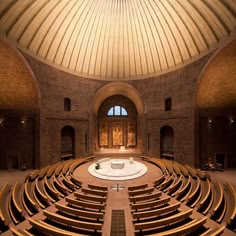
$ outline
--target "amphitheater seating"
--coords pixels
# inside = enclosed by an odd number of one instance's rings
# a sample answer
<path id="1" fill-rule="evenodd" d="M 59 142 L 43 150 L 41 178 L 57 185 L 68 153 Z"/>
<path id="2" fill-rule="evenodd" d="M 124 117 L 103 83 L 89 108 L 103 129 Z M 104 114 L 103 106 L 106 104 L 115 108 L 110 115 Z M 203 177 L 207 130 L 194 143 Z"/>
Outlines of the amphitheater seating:
<path id="1" fill-rule="evenodd" d="M 224 185 L 217 181 L 211 181 L 207 173 L 189 166 L 180 164 L 173 161 L 159 159 L 152 157 L 145 157 L 144 159 L 160 168 L 162 175 L 155 180 L 152 186 L 149 182 L 138 185 L 132 185 L 128 187 L 128 193 L 123 191 L 127 196 L 130 202 L 130 212 L 132 216 L 134 230 L 137 235 L 176 235 L 197 235 L 206 236 L 221 235 L 224 231 L 226 227 L 231 230 L 235 229 L 236 199 L 236 195 L 235 190 L 229 182 Z M 108 187 L 87 183 L 82 186 L 82 182 L 73 175 L 76 168 L 83 163 L 92 160 L 92 157 L 60 162 L 56 164 L 47 166 L 40 170 L 35 170 L 26 176 L 24 183 L 16 182 L 12 187 L 6 184 L 0 189 L 0 230 L 5 231 L 9 230 L 11 234 L 20 236 L 47 235 L 86 235 L 101 234 L 102 227 L 106 214 L 106 204 L 110 194 Z M 28 221 L 28 226 L 27 230 L 21 229 L 13 226 Z M 222 225 L 209 227 L 208 221 L 214 221 Z M 41 211 L 38 220 L 31 216 Z M 196 217 L 192 213 L 198 211 Z M 54 205 L 49 211 L 49 206 Z M 202 217 L 198 216 L 202 213 Z"/>

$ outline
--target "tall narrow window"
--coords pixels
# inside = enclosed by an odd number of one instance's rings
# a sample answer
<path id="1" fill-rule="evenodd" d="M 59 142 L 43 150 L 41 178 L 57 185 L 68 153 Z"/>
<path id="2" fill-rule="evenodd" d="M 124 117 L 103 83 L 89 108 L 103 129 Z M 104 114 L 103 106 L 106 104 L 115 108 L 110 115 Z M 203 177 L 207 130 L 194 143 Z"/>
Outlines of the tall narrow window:
<path id="1" fill-rule="evenodd" d="M 67 97 L 68 98 L 64 98 L 64 111 L 71 111 L 71 99 Z"/>
<path id="2" fill-rule="evenodd" d="M 128 112 L 127 111 L 124 107 L 120 106 L 114 106 L 110 108 L 107 113 L 107 116 L 128 116 Z"/>
<path id="3" fill-rule="evenodd" d="M 171 98 L 166 98 L 165 103 L 165 111 L 171 111 L 172 109 L 172 102 Z"/>

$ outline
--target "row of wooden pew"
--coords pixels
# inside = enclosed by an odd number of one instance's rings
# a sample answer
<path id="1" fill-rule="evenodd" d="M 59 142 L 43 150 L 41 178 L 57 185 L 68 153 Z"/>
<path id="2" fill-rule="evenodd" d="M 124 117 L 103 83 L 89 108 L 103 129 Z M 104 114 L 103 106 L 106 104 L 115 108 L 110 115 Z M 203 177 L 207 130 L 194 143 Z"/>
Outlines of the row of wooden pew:
<path id="1" fill-rule="evenodd" d="M 134 228 L 136 235 L 183 235 L 187 234 L 194 233 L 194 235 L 219 235 L 223 233 L 225 226 L 210 228 L 205 227 L 204 224 L 208 221 L 208 216 L 195 218 L 192 217 L 193 209 L 188 207 L 182 207 L 180 201 L 174 200 L 170 196 L 166 196 L 166 194 L 160 191 L 158 191 L 153 189 L 150 193 L 150 187 L 146 184 L 141 185 L 133 186 L 132 189 L 128 189 L 130 203 L 134 226 Z"/>
<path id="2" fill-rule="evenodd" d="M 38 219 L 29 218 L 29 223 L 32 227 L 31 229 L 22 231 L 14 228 L 11 228 L 13 235 L 101 235 L 105 211 L 108 190 L 105 186 L 101 191 L 100 186 L 92 185 L 88 185 L 88 187 L 84 187 L 76 191 L 72 194 L 59 202 L 55 203 L 54 207 L 42 210 L 44 218 Z M 103 201 L 101 203 L 101 197 L 103 197 Z"/>
<path id="3" fill-rule="evenodd" d="M 27 218 L 32 216 L 38 213 L 40 209 L 44 209 L 80 188 L 82 183 L 75 177 L 73 173 L 76 168 L 80 165 L 84 163 L 93 159 L 93 157 L 89 157 L 85 158 L 80 158 L 75 160 L 71 160 L 63 162 L 48 166 L 40 170 L 35 170 L 29 174 L 25 178 L 25 182 L 21 183 L 18 181 L 12 186 L 6 183 L 0 190 L 0 232 L 3 232 L 9 229 L 9 225 L 16 225 L 23 221 Z"/>

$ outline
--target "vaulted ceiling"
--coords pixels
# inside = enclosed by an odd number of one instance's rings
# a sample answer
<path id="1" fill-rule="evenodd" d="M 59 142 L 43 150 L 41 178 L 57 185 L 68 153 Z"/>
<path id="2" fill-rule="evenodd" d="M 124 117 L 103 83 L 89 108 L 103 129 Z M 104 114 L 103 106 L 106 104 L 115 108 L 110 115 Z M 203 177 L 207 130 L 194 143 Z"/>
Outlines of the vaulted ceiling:
<path id="1" fill-rule="evenodd" d="M 236 28 L 236 0 L 230 0 L 16 0 L 0 0 L 0 35 L 14 42 L 19 49 L 44 62 L 65 71 L 83 76 L 97 79 L 116 80 L 120 81 L 128 79 L 134 79 L 145 78 L 161 74 L 178 68 L 200 58 L 218 47 L 222 40 L 229 38 Z"/>

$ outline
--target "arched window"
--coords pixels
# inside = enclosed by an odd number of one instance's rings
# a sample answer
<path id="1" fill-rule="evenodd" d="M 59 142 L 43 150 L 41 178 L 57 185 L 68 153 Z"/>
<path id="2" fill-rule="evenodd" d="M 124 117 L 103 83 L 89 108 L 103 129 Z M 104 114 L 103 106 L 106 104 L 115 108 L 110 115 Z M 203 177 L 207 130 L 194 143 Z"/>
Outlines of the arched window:
<path id="1" fill-rule="evenodd" d="M 127 111 L 124 107 L 120 106 L 114 106 L 110 108 L 107 113 L 107 116 L 128 116 L 128 112 Z"/>
<path id="2" fill-rule="evenodd" d="M 171 98 L 166 98 L 165 103 L 165 111 L 171 111 L 172 109 L 172 102 Z"/>
<path id="3" fill-rule="evenodd" d="M 71 99 L 67 97 L 68 98 L 64 98 L 64 111 L 71 111 Z"/>

